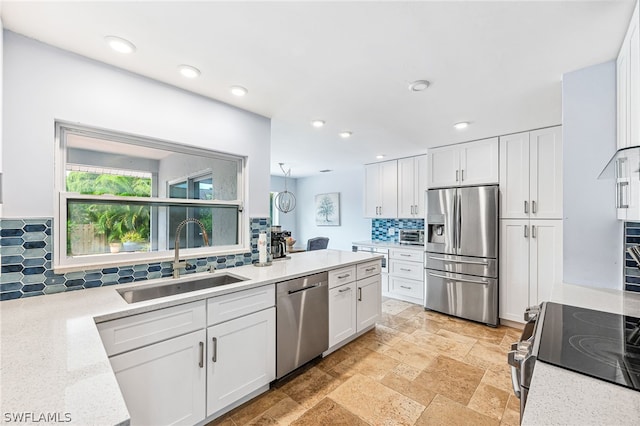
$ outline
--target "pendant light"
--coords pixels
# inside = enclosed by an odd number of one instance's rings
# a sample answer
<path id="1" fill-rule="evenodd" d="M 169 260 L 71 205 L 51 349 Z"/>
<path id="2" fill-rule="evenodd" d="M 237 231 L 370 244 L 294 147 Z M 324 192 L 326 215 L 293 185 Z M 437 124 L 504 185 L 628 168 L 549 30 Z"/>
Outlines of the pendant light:
<path id="1" fill-rule="evenodd" d="M 287 186 L 287 179 L 290 175 L 291 169 L 285 171 L 284 167 L 284 163 L 278 163 L 284 175 L 284 191 L 280 192 L 276 195 L 274 203 L 277 209 L 285 214 L 295 209 L 296 203 L 296 199 L 293 193 L 288 191 Z"/>

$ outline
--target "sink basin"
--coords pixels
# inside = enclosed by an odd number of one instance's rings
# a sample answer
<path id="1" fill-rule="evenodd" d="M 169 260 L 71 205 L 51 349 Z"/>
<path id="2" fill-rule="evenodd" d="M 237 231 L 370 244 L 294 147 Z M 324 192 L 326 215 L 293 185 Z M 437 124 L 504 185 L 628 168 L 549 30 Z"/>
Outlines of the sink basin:
<path id="1" fill-rule="evenodd" d="M 191 281 L 186 281 L 178 283 L 164 283 L 129 289 L 121 289 L 117 291 L 127 303 L 133 303 L 195 291 L 227 285 L 247 280 L 246 278 L 230 274 L 217 274 L 202 278 Z"/>

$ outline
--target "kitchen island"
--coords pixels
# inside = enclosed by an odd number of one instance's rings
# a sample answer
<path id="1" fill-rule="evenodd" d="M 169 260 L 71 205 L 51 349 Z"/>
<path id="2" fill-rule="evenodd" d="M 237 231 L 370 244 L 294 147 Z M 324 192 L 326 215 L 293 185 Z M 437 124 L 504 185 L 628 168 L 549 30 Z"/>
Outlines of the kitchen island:
<path id="1" fill-rule="evenodd" d="M 43 424 L 61 422 L 80 425 L 94 424 L 125 425 L 130 423 L 130 416 L 96 324 L 144 313 L 203 300 L 320 272 L 327 271 L 378 259 L 379 255 L 331 250 L 322 250 L 298 254 L 287 261 L 275 262 L 269 267 L 242 266 L 224 272 L 247 278 L 243 282 L 130 304 L 126 303 L 116 290 L 133 288 L 163 281 L 179 283 L 193 280 L 197 276 L 206 277 L 208 273 L 186 275 L 178 279 L 151 280 L 131 285 L 112 286 L 2 302 L 0 306 L 1 332 L 1 360 L 0 385 L 2 421 Z"/>
<path id="2" fill-rule="evenodd" d="M 640 392 L 539 361 L 535 365 L 529 394 L 521 425 L 638 425 L 640 417 Z M 640 317 L 640 294 L 629 292 L 591 288 L 567 284 L 554 286 L 551 298 L 552 302 L 614 313 Z"/>

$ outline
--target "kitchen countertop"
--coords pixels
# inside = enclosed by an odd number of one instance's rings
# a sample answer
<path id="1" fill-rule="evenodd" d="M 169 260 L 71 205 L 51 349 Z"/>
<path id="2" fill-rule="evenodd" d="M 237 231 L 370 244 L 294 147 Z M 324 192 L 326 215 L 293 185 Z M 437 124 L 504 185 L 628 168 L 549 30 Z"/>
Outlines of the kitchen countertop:
<path id="1" fill-rule="evenodd" d="M 128 305 L 115 290 L 133 288 L 173 280 L 169 278 L 124 285 L 110 286 L 0 302 L 0 327 L 0 394 L 2 422 L 9 421 L 19 423 L 9 416 L 26 416 L 30 419 L 22 423 L 45 424 L 56 422 L 40 420 L 49 416 L 69 424 L 86 425 L 90 424 L 111 425 L 129 424 L 129 414 L 96 327 L 96 323 L 208 298 L 379 258 L 382 255 L 332 250 L 320 250 L 296 254 L 289 260 L 273 262 L 270 267 L 256 267 L 252 265 L 228 269 L 223 272 L 246 277 L 248 281 Z M 178 280 L 187 281 L 210 274 L 206 273 L 184 275 Z"/>
<path id="2" fill-rule="evenodd" d="M 640 392 L 541 362 L 536 362 L 522 425 L 638 425 L 640 417 Z M 556 285 L 552 292 L 551 301 L 586 308 L 640 317 L 640 294 L 636 293 L 586 287 L 568 284 Z"/>
<path id="3" fill-rule="evenodd" d="M 352 242 L 352 245 L 357 246 L 367 246 L 381 248 L 389 248 L 408 249 L 413 250 L 424 251 L 424 245 L 415 245 L 401 244 L 397 242 L 389 241 L 373 241 L 369 240 L 367 241 L 362 241 Z"/>

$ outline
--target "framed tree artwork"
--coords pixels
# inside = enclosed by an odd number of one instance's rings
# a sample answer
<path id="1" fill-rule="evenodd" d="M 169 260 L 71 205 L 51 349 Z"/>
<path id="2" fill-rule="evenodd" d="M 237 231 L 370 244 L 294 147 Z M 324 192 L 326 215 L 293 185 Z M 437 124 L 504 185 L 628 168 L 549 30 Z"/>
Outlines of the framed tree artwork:
<path id="1" fill-rule="evenodd" d="M 340 226 L 340 205 L 339 192 L 331 193 L 319 194 L 315 196 L 316 225 L 321 226 Z"/>

